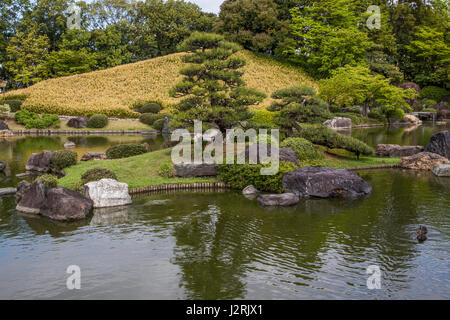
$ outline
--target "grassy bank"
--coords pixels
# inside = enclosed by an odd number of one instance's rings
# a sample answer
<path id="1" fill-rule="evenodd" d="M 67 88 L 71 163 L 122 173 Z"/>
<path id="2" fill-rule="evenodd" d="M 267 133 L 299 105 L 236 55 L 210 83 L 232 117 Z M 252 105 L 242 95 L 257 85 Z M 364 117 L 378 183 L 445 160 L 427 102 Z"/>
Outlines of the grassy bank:
<path id="1" fill-rule="evenodd" d="M 6 96 L 12 98 L 20 96 L 26 97 L 23 108 L 39 113 L 49 113 L 67 115 L 85 115 L 91 113 L 102 113 L 109 116 L 126 117 L 134 117 L 138 116 L 129 108 L 137 103 L 158 100 L 167 105 L 178 102 L 169 96 L 168 92 L 182 77 L 178 72 L 183 66 L 181 59 L 183 53 L 178 53 L 136 63 L 124 65 L 109 69 L 43 81 L 25 89 L 9 92 Z M 248 86 L 264 92 L 269 96 L 276 90 L 286 87 L 303 84 L 310 85 L 317 88 L 317 83 L 309 78 L 298 68 L 284 64 L 268 58 L 257 56 L 247 51 L 236 53 L 247 60 L 247 65 L 242 69 L 245 73 L 243 78 Z M 271 103 L 269 98 L 260 106 L 266 106 Z"/>
<path id="2" fill-rule="evenodd" d="M 171 149 L 166 149 L 130 158 L 114 160 L 83 162 L 75 166 L 66 169 L 67 174 L 64 178 L 60 179 L 60 186 L 71 188 L 80 180 L 81 175 L 90 169 L 97 168 L 106 168 L 117 174 L 119 181 L 127 183 L 130 188 L 139 188 L 143 187 L 168 184 L 207 182 L 215 182 L 215 179 L 207 178 L 164 178 L 159 176 L 157 172 L 161 164 L 171 162 Z M 327 154 L 327 158 L 319 162 L 311 163 L 302 163 L 301 166 L 306 166 L 310 165 L 317 166 L 328 166 L 334 168 L 351 168 L 360 167 L 389 166 L 398 164 L 401 160 L 400 158 L 387 158 L 363 157 L 359 160 L 353 157 L 343 155 L 339 155 L 340 150 L 333 154 Z"/>
<path id="3" fill-rule="evenodd" d="M 62 120 L 57 126 L 53 126 L 46 129 L 59 130 L 81 131 L 92 130 L 96 131 L 103 130 L 101 131 L 116 130 L 149 130 L 153 129 L 153 128 L 142 123 L 138 121 L 126 120 L 110 120 L 107 126 L 103 128 L 99 129 L 88 128 L 80 129 L 74 128 L 67 126 L 68 120 Z M 22 125 L 13 120 L 6 120 L 8 127 L 12 130 L 26 130 L 25 126 Z"/>

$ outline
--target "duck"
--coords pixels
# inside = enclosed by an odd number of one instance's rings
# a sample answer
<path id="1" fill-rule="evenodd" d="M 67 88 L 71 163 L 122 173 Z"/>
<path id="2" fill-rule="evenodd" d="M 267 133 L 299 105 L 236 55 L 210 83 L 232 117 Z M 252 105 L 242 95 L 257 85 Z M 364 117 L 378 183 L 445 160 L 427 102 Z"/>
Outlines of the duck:
<path id="1" fill-rule="evenodd" d="M 421 243 L 422 242 L 427 240 L 427 236 L 426 235 L 428 232 L 427 228 L 425 226 L 421 226 L 416 230 L 417 236 L 417 241 L 418 239 Z"/>

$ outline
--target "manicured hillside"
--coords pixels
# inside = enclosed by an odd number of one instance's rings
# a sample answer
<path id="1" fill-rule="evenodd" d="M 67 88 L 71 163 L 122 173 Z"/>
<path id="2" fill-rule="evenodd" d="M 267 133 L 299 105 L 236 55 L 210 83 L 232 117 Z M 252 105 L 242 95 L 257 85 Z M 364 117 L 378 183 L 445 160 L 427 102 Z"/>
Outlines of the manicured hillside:
<path id="1" fill-rule="evenodd" d="M 169 97 L 168 90 L 181 79 L 179 72 L 183 65 L 181 61 L 182 52 L 149 60 L 108 69 L 89 73 L 43 81 L 26 89 L 18 90 L 8 93 L 8 96 L 15 95 L 24 95 L 28 97 L 22 107 L 39 113 L 52 113 L 68 115 L 84 115 L 90 113 L 102 113 L 111 116 L 130 117 L 137 116 L 130 108 L 137 103 L 158 100 L 169 106 L 178 100 Z M 244 78 L 248 86 L 264 92 L 269 96 L 275 90 L 290 86 L 302 84 L 310 85 L 317 88 L 316 84 L 300 70 L 269 59 L 260 57 L 246 51 L 237 54 L 247 59 L 247 65 L 244 69 L 245 73 Z M 270 101 L 269 97 L 262 105 L 268 105 Z"/>

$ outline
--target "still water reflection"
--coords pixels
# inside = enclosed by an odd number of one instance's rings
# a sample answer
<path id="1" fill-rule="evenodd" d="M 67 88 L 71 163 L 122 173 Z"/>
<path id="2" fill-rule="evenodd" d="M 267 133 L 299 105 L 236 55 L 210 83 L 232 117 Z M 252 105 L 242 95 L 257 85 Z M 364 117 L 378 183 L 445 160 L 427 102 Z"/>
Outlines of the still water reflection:
<path id="1" fill-rule="evenodd" d="M 96 298 L 175 299 L 301 299 L 370 298 L 411 299 L 450 298 L 449 247 L 450 226 L 448 216 L 450 205 L 450 180 L 434 178 L 431 174 L 396 170 L 362 171 L 361 176 L 374 186 L 373 194 L 368 198 L 355 201 L 325 200 L 307 200 L 292 208 L 268 210 L 234 192 L 160 194 L 137 198 L 132 206 L 120 209 L 98 211 L 87 220 L 74 223 L 58 223 L 46 219 L 19 215 L 14 210 L 15 200 L 11 197 L 2 197 L 0 205 L 0 298 L 59 298 L 92 299 Z M 73 264 L 81 266 L 82 278 L 81 291 L 66 290 L 66 267 Z M 366 267 L 374 264 L 380 266 L 383 274 L 381 290 L 370 291 L 366 287 Z M 419 245 L 415 239 L 415 230 L 420 223 L 429 227 L 429 241 Z"/>

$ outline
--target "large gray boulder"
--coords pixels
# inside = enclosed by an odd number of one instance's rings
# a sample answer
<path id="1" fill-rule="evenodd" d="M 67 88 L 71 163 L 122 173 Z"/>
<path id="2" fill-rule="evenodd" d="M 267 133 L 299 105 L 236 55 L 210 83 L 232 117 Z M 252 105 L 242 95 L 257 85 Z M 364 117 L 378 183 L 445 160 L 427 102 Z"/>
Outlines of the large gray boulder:
<path id="1" fill-rule="evenodd" d="M 81 161 L 93 161 L 106 160 L 107 158 L 106 153 L 104 152 L 88 152 L 84 154 L 80 160 Z"/>
<path id="2" fill-rule="evenodd" d="M 79 128 L 86 128 L 89 118 L 85 117 L 75 117 L 77 118 L 72 118 L 68 121 L 67 125 L 68 127 Z"/>
<path id="3" fill-rule="evenodd" d="M 325 121 L 323 124 L 325 126 L 332 129 L 345 129 L 352 128 L 352 121 L 350 118 L 338 117 L 333 118 L 333 119 Z"/>
<path id="4" fill-rule="evenodd" d="M 37 154 L 33 153 L 28 160 L 26 164 L 26 170 L 29 171 L 36 171 L 44 173 L 47 173 L 51 171 L 50 164 L 51 159 L 55 153 L 56 152 L 50 151 L 44 151 L 41 153 Z"/>
<path id="5" fill-rule="evenodd" d="M 101 179 L 103 180 L 88 183 L 83 186 L 83 194 L 87 197 L 93 201 L 94 208 L 101 208 L 116 207 L 121 206 L 128 205 L 132 203 L 131 197 L 129 193 L 128 185 L 117 181 L 112 179 Z"/>
<path id="6" fill-rule="evenodd" d="M 450 159 L 450 134 L 448 130 L 446 131 L 442 131 L 434 134 L 431 138 L 426 148 L 426 151 L 438 154 L 448 159 Z"/>
<path id="7" fill-rule="evenodd" d="M 9 188 L 0 188 L 0 196 L 8 195 L 12 195 L 16 194 L 17 190 L 16 188 L 11 188 L 11 187 Z"/>
<path id="8" fill-rule="evenodd" d="M 93 207 L 93 201 L 75 191 L 61 187 L 57 187 L 48 191 L 47 196 L 41 209 L 40 214 L 51 219 L 61 221 L 72 221 L 87 218 Z"/>
<path id="9" fill-rule="evenodd" d="M 369 184 L 355 173 L 344 169 L 336 169 L 325 167 L 306 167 L 301 169 L 288 173 L 283 177 L 282 182 L 283 188 L 288 192 L 294 193 L 300 197 L 308 198 L 312 197 L 323 198 L 355 198 L 371 194 L 373 188 Z"/>
<path id="10" fill-rule="evenodd" d="M 442 177 L 450 177 L 450 164 L 444 164 L 436 166 L 432 169 L 432 171 L 435 176 Z"/>
<path id="11" fill-rule="evenodd" d="M 46 201 L 48 189 L 48 187 L 43 184 L 40 179 L 32 184 L 26 183 L 22 183 L 18 185 L 18 195 L 19 201 L 16 207 L 16 210 L 22 212 L 30 214 L 41 214 L 41 209 Z"/>
<path id="12" fill-rule="evenodd" d="M 296 194 L 292 193 L 285 193 L 283 194 L 275 194 L 261 195 L 257 200 L 260 205 L 265 206 L 285 206 L 283 207 L 296 205 L 300 200 L 299 198 Z"/>
<path id="13" fill-rule="evenodd" d="M 197 163 L 182 163 L 174 165 L 175 173 L 176 177 L 200 177 L 217 176 L 217 164 Z"/>
<path id="14" fill-rule="evenodd" d="M 424 151 L 424 147 L 420 146 L 402 146 L 391 144 L 379 144 L 376 149 L 376 155 L 380 157 L 405 157 L 414 155 L 420 153 Z"/>

